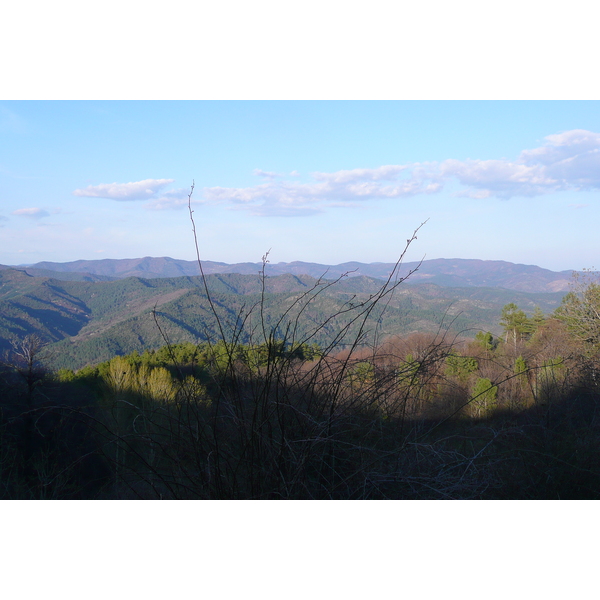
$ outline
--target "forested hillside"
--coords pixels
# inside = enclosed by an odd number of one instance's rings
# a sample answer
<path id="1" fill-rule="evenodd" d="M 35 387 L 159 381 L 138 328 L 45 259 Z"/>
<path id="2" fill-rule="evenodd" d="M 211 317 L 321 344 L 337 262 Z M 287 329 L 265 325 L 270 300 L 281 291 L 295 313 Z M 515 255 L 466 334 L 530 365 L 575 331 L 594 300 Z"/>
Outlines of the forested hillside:
<path id="1" fill-rule="evenodd" d="M 258 275 L 221 274 L 206 276 L 217 313 L 209 305 L 201 277 L 187 277 L 143 279 L 135 277 L 105 282 L 66 281 L 45 277 L 34 277 L 20 270 L 6 269 L 0 271 L 0 349 L 9 349 L 12 340 L 35 334 L 48 346 L 48 364 L 57 368 L 79 368 L 87 364 L 100 362 L 113 356 L 163 346 L 166 338 L 174 343 L 214 340 L 221 338 L 217 316 L 227 332 L 235 329 L 240 319 L 246 319 L 239 334 L 241 342 L 250 343 L 256 336 L 259 316 L 268 326 L 277 322 L 283 313 L 299 314 L 294 326 L 297 338 L 306 338 L 325 347 L 335 342 L 341 350 L 357 332 L 351 324 L 342 339 L 337 338 L 348 322 L 348 310 L 368 300 L 375 295 L 382 285 L 381 280 L 360 276 L 342 278 L 332 286 L 330 280 L 320 280 L 304 275 L 297 276 L 289 274 L 262 278 Z M 545 314 L 557 307 L 563 294 L 528 294 L 497 288 L 451 288 L 428 284 L 408 286 L 403 284 L 369 315 L 363 333 L 369 332 L 373 341 L 390 335 L 414 332 L 434 332 L 447 329 L 470 338 L 479 330 L 488 330 L 497 334 L 501 308 L 509 302 L 516 302 L 531 315 L 537 305 Z M 261 312 L 251 310 L 260 304 Z M 317 327 L 326 320 L 326 327 Z"/>

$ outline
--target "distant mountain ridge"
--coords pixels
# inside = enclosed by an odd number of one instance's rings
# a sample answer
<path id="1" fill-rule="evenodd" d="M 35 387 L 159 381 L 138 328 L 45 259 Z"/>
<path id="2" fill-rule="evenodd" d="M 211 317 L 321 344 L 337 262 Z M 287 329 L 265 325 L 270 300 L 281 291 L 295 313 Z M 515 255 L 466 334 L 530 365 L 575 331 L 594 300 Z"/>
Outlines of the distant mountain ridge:
<path id="1" fill-rule="evenodd" d="M 548 292 L 568 292 L 573 272 L 569 270 L 557 272 L 532 265 L 516 264 L 511 262 L 473 259 L 433 259 L 423 261 L 418 270 L 407 280 L 407 284 L 432 283 L 445 287 L 498 287 L 527 293 Z M 197 262 L 163 257 L 145 257 L 133 259 L 117 259 L 83 260 L 61 263 L 45 261 L 28 266 L 10 267 L 4 266 L 0 268 L 16 268 L 36 277 L 43 276 L 66 280 L 93 281 L 107 281 L 132 277 L 139 277 L 150 279 L 200 275 L 200 271 Z M 371 263 L 349 262 L 333 265 L 295 261 L 265 264 L 265 274 L 271 277 L 284 274 L 303 275 L 318 278 L 334 279 L 344 274 L 351 276 L 361 275 L 381 279 L 387 278 L 394 267 L 394 263 Z M 255 275 L 263 269 L 262 263 L 240 263 L 232 264 L 210 261 L 202 261 L 202 266 L 205 274 L 225 274 L 230 273 Z M 418 266 L 418 262 L 403 263 L 400 269 L 400 276 L 404 276 Z"/>

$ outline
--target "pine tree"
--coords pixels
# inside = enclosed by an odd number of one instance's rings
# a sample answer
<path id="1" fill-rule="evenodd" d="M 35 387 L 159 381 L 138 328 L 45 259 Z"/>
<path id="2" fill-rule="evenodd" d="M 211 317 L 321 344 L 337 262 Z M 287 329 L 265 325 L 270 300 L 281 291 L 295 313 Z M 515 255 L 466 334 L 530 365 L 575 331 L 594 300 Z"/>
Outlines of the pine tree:
<path id="1" fill-rule="evenodd" d="M 524 339 L 532 333 L 533 329 L 532 323 L 521 309 L 513 302 L 503 306 L 500 323 L 504 329 L 505 341 L 507 344 L 510 337 L 513 341 L 514 346 L 516 350 L 517 342 Z"/>

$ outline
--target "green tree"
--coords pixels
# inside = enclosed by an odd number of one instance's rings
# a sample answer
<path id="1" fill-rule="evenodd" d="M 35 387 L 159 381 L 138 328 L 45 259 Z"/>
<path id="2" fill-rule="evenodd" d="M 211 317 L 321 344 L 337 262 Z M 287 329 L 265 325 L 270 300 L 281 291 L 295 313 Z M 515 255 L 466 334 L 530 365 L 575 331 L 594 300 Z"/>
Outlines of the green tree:
<path id="1" fill-rule="evenodd" d="M 530 322 L 531 322 L 533 332 L 536 331 L 546 322 L 546 318 L 543 312 L 539 306 L 536 306 Z"/>
<path id="2" fill-rule="evenodd" d="M 497 346 L 497 341 L 490 332 L 479 331 L 475 336 L 475 342 L 486 352 L 492 352 Z"/>
<path id="3" fill-rule="evenodd" d="M 468 380 L 469 376 L 476 371 L 479 367 L 477 360 L 472 357 L 458 355 L 455 351 L 451 351 L 446 360 L 446 373 L 449 377 L 453 377 L 464 383 Z"/>
<path id="4" fill-rule="evenodd" d="M 514 373 L 516 377 L 516 382 L 518 386 L 522 392 L 528 389 L 529 381 L 529 367 L 523 356 L 520 355 L 516 358 L 514 366 Z"/>
<path id="5" fill-rule="evenodd" d="M 562 321 L 573 336 L 582 341 L 593 351 L 600 349 L 600 285 L 593 280 L 590 272 L 583 275 L 575 274 L 571 292 L 564 297 L 561 305 L 555 312 L 555 316 Z"/>
<path id="6" fill-rule="evenodd" d="M 355 367 L 351 370 L 350 374 L 350 379 L 352 383 L 364 384 L 371 383 L 375 376 L 375 371 L 374 367 L 372 363 L 368 361 L 362 361 L 355 365 Z"/>
<path id="7" fill-rule="evenodd" d="M 471 394 L 472 402 L 476 409 L 476 413 L 478 417 L 485 416 L 497 403 L 497 397 L 498 387 L 493 385 L 490 379 L 479 377 L 473 386 Z"/>
<path id="8" fill-rule="evenodd" d="M 503 307 L 501 315 L 500 325 L 504 328 L 505 342 L 508 343 L 509 338 L 512 339 L 515 349 L 518 342 L 524 339 L 533 332 L 533 327 L 531 322 L 523 311 L 514 303 L 509 303 Z"/>
<path id="9" fill-rule="evenodd" d="M 526 362 L 522 356 L 520 355 L 515 361 L 514 371 L 515 375 L 521 376 L 522 375 L 526 375 L 528 368 Z"/>

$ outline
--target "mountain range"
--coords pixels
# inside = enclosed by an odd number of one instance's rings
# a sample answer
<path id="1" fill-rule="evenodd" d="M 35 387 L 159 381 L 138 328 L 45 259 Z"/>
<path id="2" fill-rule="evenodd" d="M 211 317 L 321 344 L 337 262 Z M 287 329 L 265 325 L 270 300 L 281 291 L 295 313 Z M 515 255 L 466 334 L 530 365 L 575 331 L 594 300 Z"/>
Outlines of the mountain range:
<path id="1" fill-rule="evenodd" d="M 420 268 L 405 282 L 411 286 L 425 282 L 447 287 L 496 287 L 531 293 L 544 292 L 567 292 L 574 271 L 553 271 L 532 265 L 515 264 L 503 261 L 468 259 L 434 259 L 401 264 L 399 272 L 401 277 L 418 267 Z M 132 277 L 150 279 L 200 275 L 198 262 L 175 259 L 168 257 L 145 257 L 133 259 L 80 260 L 62 263 L 45 261 L 30 265 L 11 267 L 0 265 L 0 269 L 16 268 L 34 276 L 51 277 L 62 280 L 91 281 L 110 281 Z M 335 279 L 345 274 L 351 277 L 364 276 L 385 280 L 395 267 L 394 263 L 371 263 L 349 262 L 333 265 L 295 261 L 290 263 L 281 262 L 276 264 L 266 263 L 263 268 L 266 275 L 273 276 L 286 274 L 305 275 L 316 278 Z M 264 264 L 251 262 L 231 264 L 209 261 L 201 261 L 205 275 L 229 273 L 255 275 L 262 271 Z"/>
<path id="2" fill-rule="evenodd" d="M 9 350 L 11 341 L 34 333 L 48 345 L 48 362 L 55 367 L 77 368 L 122 354 L 163 346 L 167 339 L 172 342 L 218 340 L 222 333 L 211 309 L 201 277 L 193 274 L 197 263 L 166 258 L 147 258 L 126 260 L 77 261 L 73 263 L 39 263 L 31 266 L 0 269 L 0 350 Z M 202 263 L 213 304 L 228 335 L 241 324 L 239 342 L 254 343 L 260 339 L 262 327 L 284 329 L 286 323 L 292 325 L 295 339 L 327 346 L 346 328 L 349 337 L 360 334 L 360 328 L 350 322 L 358 307 L 375 296 L 394 265 L 349 263 L 329 267 L 312 263 L 266 264 L 264 280 L 256 273 L 263 267 L 259 262 L 230 265 L 223 263 Z M 570 272 L 555 273 L 541 268 L 495 261 L 441 260 L 425 262 L 368 316 L 363 332 L 383 338 L 390 335 L 437 331 L 444 328 L 471 338 L 479 329 L 498 334 L 501 308 L 512 301 L 531 315 L 537 305 L 546 314 L 557 308 L 568 287 Z M 210 273 L 212 269 L 247 270 L 251 273 Z M 328 281 L 343 273 L 348 273 L 332 286 Z M 401 268 L 403 274 L 418 263 L 407 263 Z M 326 279 L 304 273 L 305 269 Z M 341 350 L 345 340 L 337 340 Z M 277 274 L 279 270 L 298 271 Z"/>

